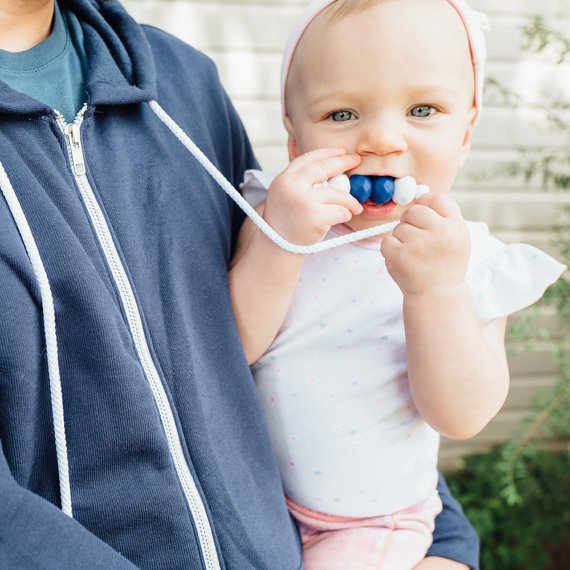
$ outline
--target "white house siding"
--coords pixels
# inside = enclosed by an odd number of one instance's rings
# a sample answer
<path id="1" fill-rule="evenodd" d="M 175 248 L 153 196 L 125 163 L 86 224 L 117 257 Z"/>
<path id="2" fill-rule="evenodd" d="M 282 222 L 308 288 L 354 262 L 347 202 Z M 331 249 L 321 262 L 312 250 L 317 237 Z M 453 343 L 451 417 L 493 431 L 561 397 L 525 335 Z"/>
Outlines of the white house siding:
<path id="1" fill-rule="evenodd" d="M 556 221 L 561 205 L 569 202 L 568 197 L 560 194 L 544 194 L 536 184 L 529 185 L 505 177 L 476 182 L 472 174 L 517 156 L 518 151 L 562 145 L 561 137 L 547 128 L 543 111 L 536 106 L 545 101 L 545 93 L 556 93 L 570 102 L 570 64 L 554 69 L 541 58 L 523 53 L 522 27 L 531 15 L 540 14 L 566 31 L 570 30 L 570 0 L 471 0 L 471 6 L 487 13 L 493 28 L 488 34 L 489 55 L 488 74 L 521 96 L 524 100 L 535 104 L 535 108 L 524 111 L 503 105 L 487 93 L 487 103 L 474 140 L 472 154 L 454 189 L 467 218 L 486 220 L 497 235 L 508 241 L 524 241 L 552 251 L 547 230 Z M 295 19 L 306 4 L 305 0 L 127 0 L 123 2 L 137 20 L 163 28 L 211 56 L 218 66 L 222 80 L 244 121 L 259 159 L 265 168 L 278 171 L 286 164 L 285 133 L 281 124 L 278 95 L 281 51 Z M 502 412 L 479 436 L 467 442 L 443 442 L 441 456 L 442 465 L 449 468 L 459 465 L 462 454 L 485 449 L 493 443 L 508 439 L 518 421 L 527 413 L 530 400 L 537 391 L 552 384 L 556 374 L 556 366 L 546 346 L 539 345 L 536 351 L 511 354 L 512 387 L 509 398 Z M 553 314 L 544 312 L 537 317 L 542 325 L 556 334 L 561 332 Z M 510 342 L 510 349 L 516 349 L 516 343 Z"/>

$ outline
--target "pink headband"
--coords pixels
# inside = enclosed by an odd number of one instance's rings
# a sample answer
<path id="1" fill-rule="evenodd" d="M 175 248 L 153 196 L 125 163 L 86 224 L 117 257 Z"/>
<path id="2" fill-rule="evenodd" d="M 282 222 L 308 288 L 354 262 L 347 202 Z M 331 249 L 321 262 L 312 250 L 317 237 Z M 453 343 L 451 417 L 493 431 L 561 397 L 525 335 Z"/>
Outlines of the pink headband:
<path id="1" fill-rule="evenodd" d="M 487 53 L 485 38 L 483 31 L 490 28 L 486 15 L 470 8 L 465 0 L 447 0 L 455 9 L 461 17 L 467 33 L 470 45 L 474 70 L 475 84 L 474 104 L 477 112 L 474 123 L 478 122 L 481 113 L 483 98 L 484 69 Z M 287 43 L 284 53 L 281 71 L 281 97 L 282 113 L 285 117 L 285 87 L 293 56 L 300 39 L 307 28 L 317 15 L 337 0 L 313 0 L 306 9 L 294 28 Z"/>

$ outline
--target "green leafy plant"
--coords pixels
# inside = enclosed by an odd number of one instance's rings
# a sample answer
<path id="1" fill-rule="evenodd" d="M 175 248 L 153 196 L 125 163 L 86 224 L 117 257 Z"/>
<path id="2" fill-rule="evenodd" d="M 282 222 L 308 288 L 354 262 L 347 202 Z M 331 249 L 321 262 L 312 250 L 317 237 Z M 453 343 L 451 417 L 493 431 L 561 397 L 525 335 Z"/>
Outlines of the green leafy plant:
<path id="1" fill-rule="evenodd" d="M 449 483 L 481 537 L 482 547 L 481 567 L 485 570 L 538 570 L 570 568 L 570 281 L 566 275 L 549 289 L 538 308 L 526 312 L 514 322 L 509 336 L 517 345 L 531 351 L 537 343 L 548 345 L 558 365 L 558 377 L 553 386 L 537 396 L 533 403 L 531 415 L 524 419 L 512 440 L 494 447 L 488 454 L 466 456 L 464 468 L 448 477 Z M 544 114 L 549 130 L 561 135 L 567 143 L 556 148 L 534 149 L 530 152 L 519 152 L 519 158 L 486 175 L 506 174 L 528 182 L 539 183 L 546 192 L 570 192 L 570 122 L 568 118 L 569 101 L 554 99 L 530 106 Z M 556 66 L 570 63 L 570 37 L 548 25 L 542 17 L 534 17 L 525 28 L 526 49 Z M 552 237 L 562 262 L 570 267 L 570 208 L 562 207 L 558 226 L 552 227 Z M 554 308 L 561 324 L 562 334 L 553 335 L 536 325 L 536 311 L 543 310 L 546 305 Z M 521 107 L 530 105 L 492 79 L 489 88 L 511 106 Z"/>
<path id="2" fill-rule="evenodd" d="M 570 455 L 565 452 L 537 451 L 518 461 L 518 465 L 524 464 L 526 476 L 517 481 L 517 492 L 523 500 L 515 505 L 508 505 L 502 494 L 503 488 L 501 464 L 505 461 L 505 449 L 498 445 L 490 453 L 466 457 L 464 468 L 458 473 L 447 477 L 450 488 L 455 496 L 459 498 L 467 516 L 475 527 L 481 539 L 481 569 L 486 570 L 545 570 L 551 563 L 558 570 L 570 567 L 568 552 L 561 551 L 560 546 L 566 544 L 570 538 L 568 527 L 570 519 Z"/>
<path id="3" fill-rule="evenodd" d="M 570 336 L 567 332 L 557 339 L 531 326 L 527 331 L 520 329 L 520 321 L 511 332 L 511 338 L 531 340 L 539 338 L 548 343 L 558 363 L 559 377 L 553 387 L 545 393 L 539 395 L 534 402 L 532 415 L 526 419 L 513 440 L 502 447 L 503 486 L 501 493 L 509 505 L 521 504 L 524 499 L 519 489 L 520 483 L 531 478 L 528 461 L 545 442 L 557 441 L 565 444 L 567 452 L 570 439 Z M 541 106 L 545 112 L 549 129 L 561 133 L 567 144 L 553 149 L 521 153 L 520 158 L 506 166 L 512 176 L 521 176 L 528 182 L 539 182 L 545 191 L 570 192 L 570 123 L 561 111 L 570 109 L 570 105 L 566 101 L 550 100 Z M 560 65 L 570 60 L 570 40 L 563 33 L 548 26 L 542 17 L 537 16 L 532 19 L 524 29 L 526 40 L 526 49 L 545 56 L 555 65 Z M 570 323 L 570 281 L 564 276 L 546 292 L 542 305 L 554 306 L 564 329 L 568 332 Z M 567 206 L 562 208 L 560 224 L 552 228 L 553 241 L 559 250 L 562 261 L 570 266 L 570 210 Z"/>

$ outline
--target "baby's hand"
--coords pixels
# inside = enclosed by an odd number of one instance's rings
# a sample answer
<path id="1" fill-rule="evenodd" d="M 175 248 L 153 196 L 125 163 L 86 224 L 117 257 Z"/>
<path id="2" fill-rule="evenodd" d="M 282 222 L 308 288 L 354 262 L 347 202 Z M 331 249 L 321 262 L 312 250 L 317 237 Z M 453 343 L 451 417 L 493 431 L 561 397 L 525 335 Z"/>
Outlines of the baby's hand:
<path id="1" fill-rule="evenodd" d="M 382 242 L 381 251 L 386 261 L 387 269 L 404 294 L 412 294 L 436 292 L 441 295 L 447 288 L 456 287 L 464 282 L 470 251 L 470 239 L 468 229 L 457 203 L 448 196 L 439 194 L 427 194 L 419 199 L 413 206 L 406 211 L 391 235 L 385 237 Z"/>
<path id="2" fill-rule="evenodd" d="M 332 225 L 348 222 L 353 216 L 362 213 L 362 205 L 349 194 L 328 186 L 315 188 L 314 184 L 321 184 L 329 179 L 357 166 L 361 160 L 358 155 L 347 154 L 343 149 L 319 149 L 300 156 L 293 160 L 285 170 L 275 178 L 269 189 L 263 213 L 263 217 L 271 227 L 287 240 L 298 245 L 308 245 L 321 241 Z"/>

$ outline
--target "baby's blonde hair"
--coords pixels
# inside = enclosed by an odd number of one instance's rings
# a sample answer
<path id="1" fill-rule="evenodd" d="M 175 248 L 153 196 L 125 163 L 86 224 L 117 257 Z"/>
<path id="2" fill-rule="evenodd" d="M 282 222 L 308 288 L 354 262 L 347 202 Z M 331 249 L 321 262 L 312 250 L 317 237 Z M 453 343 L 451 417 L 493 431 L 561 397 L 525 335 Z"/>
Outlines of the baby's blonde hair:
<path id="1" fill-rule="evenodd" d="M 391 0 L 313 0 L 292 33 L 287 44 L 284 54 L 281 75 L 281 92 L 282 114 L 283 118 L 289 117 L 288 101 L 290 100 L 292 85 L 297 78 L 298 72 L 299 53 L 303 48 L 305 33 L 313 21 L 318 17 L 323 17 L 325 25 L 333 24 L 355 13 L 362 12 Z M 475 85 L 474 101 L 477 112 L 475 119 L 476 123 L 481 112 L 483 97 L 484 69 L 487 56 L 487 52 L 484 31 L 489 29 L 489 24 L 485 15 L 470 8 L 465 0 L 446 0 L 457 12 L 463 23 L 468 39 L 474 73 Z"/>
<path id="2" fill-rule="evenodd" d="M 328 6 L 319 14 L 314 19 L 325 17 L 327 24 L 334 24 L 353 14 L 358 13 L 387 1 L 388 0 L 333 0 L 329 6 Z M 293 81 L 290 79 L 295 76 L 298 68 L 299 54 L 302 50 L 304 44 L 302 35 L 298 41 L 296 49 L 290 63 L 290 68 L 287 75 L 288 79 L 283 88 L 287 96 L 282 100 L 285 108 L 285 100 L 290 100 L 291 98 L 288 93 L 292 86 Z M 284 115 L 288 115 L 287 110 Z"/>
<path id="3" fill-rule="evenodd" d="M 348 15 L 360 12 L 386 1 L 387 0 L 336 0 L 329 8 L 328 13 L 332 22 L 341 20 Z"/>

